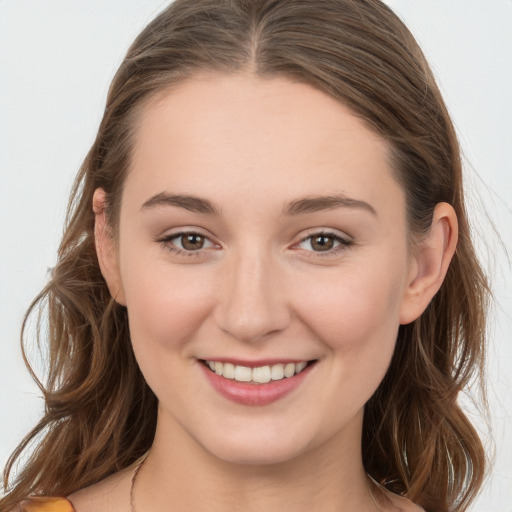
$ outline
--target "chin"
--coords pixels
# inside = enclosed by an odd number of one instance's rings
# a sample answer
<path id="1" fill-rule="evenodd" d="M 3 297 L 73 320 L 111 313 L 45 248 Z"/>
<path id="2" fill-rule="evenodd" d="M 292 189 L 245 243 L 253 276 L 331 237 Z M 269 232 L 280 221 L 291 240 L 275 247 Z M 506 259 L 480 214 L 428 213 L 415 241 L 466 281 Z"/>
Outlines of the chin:
<path id="1" fill-rule="evenodd" d="M 237 465 L 258 466 L 265 466 L 285 463 L 296 458 L 303 452 L 296 447 L 280 447 L 276 450 L 274 446 L 270 446 L 267 444 L 252 443 L 246 442 L 245 444 L 233 446 L 217 446 L 209 449 L 205 446 L 211 455 L 224 462 Z"/>
<path id="2" fill-rule="evenodd" d="M 261 425 L 258 432 L 244 431 L 239 431 L 226 437 L 226 431 L 211 433 L 206 439 L 196 439 L 204 450 L 216 458 L 227 463 L 242 465 L 267 465 L 282 464 L 297 458 L 312 448 L 312 436 L 305 432 L 290 432 L 289 428 L 285 433 L 279 429 Z"/>

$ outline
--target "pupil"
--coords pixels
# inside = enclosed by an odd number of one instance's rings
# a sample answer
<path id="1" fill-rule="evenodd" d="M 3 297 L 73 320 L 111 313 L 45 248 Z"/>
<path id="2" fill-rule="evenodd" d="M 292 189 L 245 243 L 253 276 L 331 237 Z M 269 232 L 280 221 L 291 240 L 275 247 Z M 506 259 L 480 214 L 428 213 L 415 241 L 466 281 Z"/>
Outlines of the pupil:
<path id="1" fill-rule="evenodd" d="M 192 234 L 188 235 L 182 235 L 181 242 L 184 249 L 191 250 L 197 250 L 202 248 L 204 244 L 204 237 L 199 235 Z"/>
<path id="2" fill-rule="evenodd" d="M 311 243 L 314 250 L 321 251 L 326 251 L 332 249 L 334 244 L 334 241 L 332 237 L 322 235 L 314 238 L 313 238 Z"/>

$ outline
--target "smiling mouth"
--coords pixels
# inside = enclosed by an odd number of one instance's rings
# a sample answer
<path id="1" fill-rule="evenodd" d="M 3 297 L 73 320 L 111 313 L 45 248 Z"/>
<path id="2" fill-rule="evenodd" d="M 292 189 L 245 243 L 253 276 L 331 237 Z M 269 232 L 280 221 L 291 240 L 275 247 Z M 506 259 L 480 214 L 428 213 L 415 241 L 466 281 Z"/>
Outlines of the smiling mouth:
<path id="1" fill-rule="evenodd" d="M 290 378 L 301 373 L 307 367 L 316 362 L 316 360 L 307 361 L 303 361 L 295 363 L 281 363 L 251 368 L 246 366 L 236 365 L 232 363 L 225 363 L 217 361 L 204 360 L 200 361 L 214 373 L 227 379 L 250 384 L 265 384 L 273 381 L 277 381 Z"/>

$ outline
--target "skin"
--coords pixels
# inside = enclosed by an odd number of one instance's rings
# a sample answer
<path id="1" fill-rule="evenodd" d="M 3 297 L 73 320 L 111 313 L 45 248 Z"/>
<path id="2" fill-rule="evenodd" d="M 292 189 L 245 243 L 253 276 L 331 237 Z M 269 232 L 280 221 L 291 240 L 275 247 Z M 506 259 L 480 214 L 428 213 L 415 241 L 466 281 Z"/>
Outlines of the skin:
<path id="1" fill-rule="evenodd" d="M 104 217 L 105 194 L 99 188 L 95 194 L 97 250 L 103 274 L 114 298 L 127 307 L 133 345 L 141 369 L 160 402 L 155 443 L 138 477 L 135 492 L 137 511 L 187 510 L 378 511 L 369 490 L 361 459 L 360 443 L 364 405 L 381 382 L 391 359 L 399 325 L 411 322 L 421 314 L 441 284 L 456 246 L 457 226 L 454 210 L 447 204 L 437 204 L 429 237 L 411 246 L 407 230 L 404 192 L 392 175 L 387 144 L 344 106 L 311 86 L 277 78 L 265 80 L 248 75 L 200 75 L 148 102 L 136 130 L 134 154 L 123 192 L 118 233 L 112 238 Z M 300 386 L 282 399 L 263 407 L 233 403 L 215 392 L 203 373 L 199 359 L 223 359 L 231 356 L 246 360 L 271 359 L 318 360 Z M 133 467 L 70 497 L 78 512 L 129 510 L 129 490 Z M 160 194 L 191 195 L 209 201 L 218 213 L 197 212 L 178 205 L 146 203 Z M 302 200 L 327 196 L 350 198 L 359 202 L 290 214 L 290 205 Z M 418 510 L 409 500 L 373 489 L 381 510 Z M 205 237 L 203 249 L 178 253 L 181 232 L 195 232 Z M 323 234 L 334 249 L 320 252 L 311 242 L 311 235 Z"/>

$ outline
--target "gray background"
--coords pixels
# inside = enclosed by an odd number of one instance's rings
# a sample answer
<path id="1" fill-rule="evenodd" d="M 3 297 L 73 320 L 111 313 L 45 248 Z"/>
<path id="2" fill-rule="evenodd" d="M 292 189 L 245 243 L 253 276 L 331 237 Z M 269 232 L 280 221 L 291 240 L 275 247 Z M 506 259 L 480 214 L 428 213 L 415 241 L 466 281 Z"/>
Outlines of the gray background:
<path id="1" fill-rule="evenodd" d="M 23 435 L 37 421 L 42 409 L 40 394 L 24 368 L 18 343 L 19 329 L 24 311 L 44 283 L 47 269 L 54 264 L 69 190 L 75 173 L 93 140 L 105 101 L 108 85 L 129 44 L 139 31 L 167 2 L 158 0 L 0 0 L 0 326 L 0 468 Z M 481 496 L 471 510 L 475 512 L 512 512 L 512 335 L 512 277 L 505 250 L 512 254 L 512 1 L 505 0 L 389 0 L 420 42 L 437 76 L 456 125 L 465 153 L 469 206 L 479 249 L 492 278 L 497 302 L 492 315 L 488 384 L 495 449 L 495 465 Z M 491 452 L 493 448 L 484 422 L 476 418 Z M 471 416 L 477 417 L 476 411 L 469 405 Z M 497 227 L 498 237 L 490 221 Z"/>

